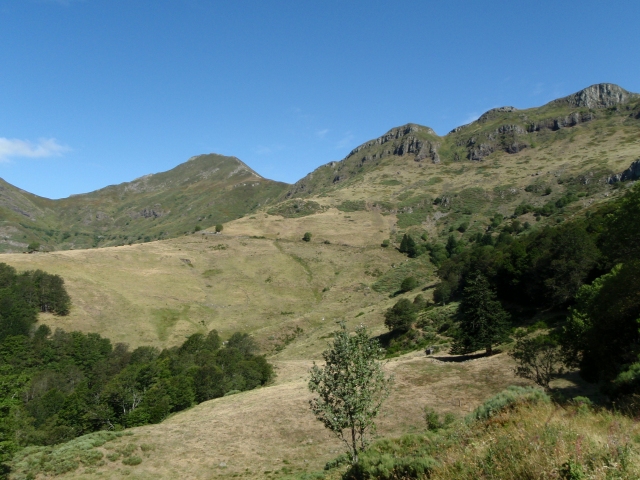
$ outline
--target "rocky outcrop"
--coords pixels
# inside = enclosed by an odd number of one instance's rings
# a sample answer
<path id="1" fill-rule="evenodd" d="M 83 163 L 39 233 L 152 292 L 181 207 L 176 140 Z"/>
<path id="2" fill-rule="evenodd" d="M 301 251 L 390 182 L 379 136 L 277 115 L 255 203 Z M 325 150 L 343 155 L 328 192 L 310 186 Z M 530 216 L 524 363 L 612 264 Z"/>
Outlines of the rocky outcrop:
<path id="1" fill-rule="evenodd" d="M 414 124 L 408 124 L 403 126 L 392 129 L 384 135 L 361 145 L 355 148 L 349 153 L 345 159 L 347 159 L 361 151 L 377 145 L 382 145 L 391 141 L 397 140 L 403 137 L 410 135 L 410 137 L 404 140 L 401 145 L 405 145 L 405 148 L 409 149 L 409 144 L 413 143 L 415 149 L 415 143 L 417 139 L 411 133 L 424 132 L 435 136 L 436 134 L 430 127 L 424 127 Z"/>
<path id="2" fill-rule="evenodd" d="M 518 111 L 518 109 L 514 107 L 510 106 L 503 106 L 505 107 L 500 107 L 492 109 L 486 112 L 478 118 L 477 122 L 482 123 L 486 122 L 497 117 L 502 113 L 508 113 Z"/>
<path id="3" fill-rule="evenodd" d="M 567 104 L 576 107 L 584 107 L 592 109 L 602 108 L 606 108 L 626 103 L 630 100 L 639 97 L 639 95 L 629 92 L 615 84 L 602 83 L 593 85 L 573 94 L 563 98 L 555 100 L 550 104 Z"/>
<path id="4" fill-rule="evenodd" d="M 594 120 L 596 118 L 594 114 L 590 112 L 586 112 L 582 113 L 578 112 L 574 112 L 567 116 L 563 117 L 552 118 L 529 124 L 527 128 L 527 132 L 535 132 L 547 129 L 550 130 L 558 130 L 562 128 L 571 127 Z"/>
<path id="5" fill-rule="evenodd" d="M 606 181 L 610 184 L 616 183 L 621 181 L 636 180 L 640 179 L 640 158 L 631 164 L 629 168 L 618 174 L 609 177 Z"/>
<path id="6" fill-rule="evenodd" d="M 168 213 L 158 207 L 161 205 L 154 205 L 154 207 L 145 208 L 140 211 L 131 213 L 130 216 L 132 218 L 158 218 L 162 217 Z"/>

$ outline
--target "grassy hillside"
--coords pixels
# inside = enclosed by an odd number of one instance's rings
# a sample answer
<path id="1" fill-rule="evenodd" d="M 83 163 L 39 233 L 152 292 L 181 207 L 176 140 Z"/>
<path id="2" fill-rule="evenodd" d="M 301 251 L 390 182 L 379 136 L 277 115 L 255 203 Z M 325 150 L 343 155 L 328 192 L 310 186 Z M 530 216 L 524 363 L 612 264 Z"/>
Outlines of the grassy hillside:
<path id="1" fill-rule="evenodd" d="M 104 188 L 100 190 L 59 200 L 48 200 L 22 191 L 4 182 L 0 185 L 0 211 L 2 222 L 0 226 L 0 252 L 23 251 L 28 243 L 36 241 L 48 250 L 62 250 L 146 242 L 157 239 L 175 237 L 194 230 L 197 226 L 204 228 L 238 218 L 245 214 L 273 201 L 287 185 L 264 179 L 236 158 L 211 154 L 197 156 L 169 171 L 145 176 L 130 182 Z"/>
<path id="2" fill-rule="evenodd" d="M 539 221 L 555 223 L 584 212 L 593 205 L 606 201 L 615 185 L 610 182 L 612 176 L 623 171 L 640 156 L 640 97 L 613 85 L 604 84 L 594 86 L 541 107 L 522 110 L 506 107 L 491 110 L 472 123 L 455 129 L 441 138 L 428 128 L 412 124 L 392 129 L 386 134 L 354 149 L 344 160 L 324 165 L 296 183 L 281 196 L 282 200 L 296 198 L 349 211 L 378 211 L 397 215 L 397 229 L 426 231 L 433 236 L 444 236 L 462 224 L 468 224 L 465 237 L 484 230 L 494 215 L 512 216 L 520 203 L 540 208 L 572 193 L 578 200 L 548 216 L 541 216 Z M 520 221 L 535 222 L 532 214 L 523 214 Z"/>
<path id="3" fill-rule="evenodd" d="M 394 249 L 403 231 L 442 241 L 450 234 L 466 240 L 496 223 L 528 222 L 531 230 L 584 215 L 621 195 L 628 185 L 612 178 L 640 157 L 640 98 L 617 87 L 602 84 L 535 109 L 498 108 L 441 138 L 428 128 L 410 124 L 354 149 L 345 160 L 323 166 L 291 187 L 262 179 L 235 158 L 212 156 L 197 157 L 169 172 L 54 203 L 0 183 L 5 249 L 21 250 L 27 241 L 39 240 L 58 249 L 50 253 L 4 253 L 0 259 L 20 270 L 39 269 L 64 277 L 73 304 L 69 317 L 42 314 L 39 322 L 69 330 L 100 333 L 115 342 L 163 347 L 179 345 L 189 334 L 217 329 L 225 340 L 233 330 L 251 333 L 276 367 L 277 379 L 271 386 L 206 402 L 159 423 L 105 438 L 78 439 L 58 449 L 37 447 L 16 460 L 16 475 L 42 472 L 43 466 L 76 461 L 78 468 L 59 467 L 66 478 L 174 478 L 178 477 L 309 478 L 343 450 L 308 411 L 307 372 L 313 360 L 317 360 L 343 319 L 351 330 L 362 322 L 377 335 L 385 333 L 384 312 L 400 298 L 431 297 L 437 277 L 427 254 L 411 260 Z M 514 376 L 512 360 L 505 354 L 458 363 L 442 353 L 431 359 L 418 352 L 392 358 L 385 368 L 396 375 L 396 387 L 380 419 L 379 437 L 417 435 L 378 443 L 378 453 L 409 457 L 417 441 L 419 449 L 434 438 L 424 432 L 423 407 L 461 417 L 510 384 L 528 384 Z M 496 450 L 496 455 L 529 455 L 524 446 L 539 441 L 541 451 L 548 451 L 552 436 L 536 437 L 537 431 L 554 432 L 561 441 L 543 470 L 557 479 L 563 464 L 583 451 L 571 451 L 570 439 L 584 438 L 601 477 L 623 461 L 636 462 L 637 452 L 629 438 L 637 433 L 626 419 L 577 409 L 563 412 L 544 403 L 468 428 L 461 425 L 451 435 L 466 439 L 457 449 L 449 443 L 438 461 L 452 468 L 439 478 L 452 478 L 456 462 L 476 465 L 460 478 L 477 478 L 495 442 L 504 447 L 515 437 L 521 450 Z M 569 373 L 552 385 L 569 398 L 585 393 L 585 386 Z M 416 275 L 421 284 L 411 292 L 396 295 L 403 278 Z M 210 226 L 225 221 L 223 234 L 215 234 Z M 310 242 L 301 241 L 305 231 L 313 234 Z M 623 451 L 600 444 L 609 440 Z M 533 473 L 509 478 L 540 478 Z M 82 246 L 101 246 L 105 248 L 77 249 Z M 205 229 L 191 234 L 197 224 Z M 326 478 L 339 478 L 336 470 Z M 391 247 L 380 246 L 390 238 Z"/>

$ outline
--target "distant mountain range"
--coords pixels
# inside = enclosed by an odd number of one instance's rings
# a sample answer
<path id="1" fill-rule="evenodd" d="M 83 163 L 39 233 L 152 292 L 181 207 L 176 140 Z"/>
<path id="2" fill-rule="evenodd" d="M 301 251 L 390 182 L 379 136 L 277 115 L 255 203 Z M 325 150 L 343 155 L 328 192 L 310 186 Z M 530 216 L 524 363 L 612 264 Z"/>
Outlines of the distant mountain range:
<path id="1" fill-rule="evenodd" d="M 58 200 L 38 197 L 0 180 L 0 252 L 24 251 L 30 242 L 40 242 L 45 249 L 73 249 L 133 243 L 169 238 L 233 220 L 259 210 L 284 216 L 310 214 L 332 206 L 344 209 L 379 209 L 398 216 L 398 229 L 425 228 L 440 234 L 464 221 L 481 227 L 495 213 L 508 214 L 520 203 L 541 204 L 571 192 L 582 199 L 582 209 L 607 198 L 606 190 L 618 180 L 633 180 L 640 167 L 623 176 L 622 172 L 640 157 L 640 96 L 613 84 L 597 84 L 538 108 L 519 110 L 513 106 L 491 109 L 474 122 L 456 128 L 444 136 L 438 136 L 431 128 L 414 124 L 394 128 L 382 136 L 354 148 L 344 160 L 323 165 L 292 185 L 265 179 L 237 158 L 211 154 L 196 156 L 173 169 L 88 193 Z"/>

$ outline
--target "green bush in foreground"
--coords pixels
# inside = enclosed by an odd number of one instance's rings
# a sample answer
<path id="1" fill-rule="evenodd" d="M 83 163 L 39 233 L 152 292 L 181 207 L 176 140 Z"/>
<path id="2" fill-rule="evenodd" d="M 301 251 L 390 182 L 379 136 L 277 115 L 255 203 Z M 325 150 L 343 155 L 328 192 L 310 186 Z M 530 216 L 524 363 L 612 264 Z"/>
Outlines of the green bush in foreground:
<path id="1" fill-rule="evenodd" d="M 549 396 L 539 389 L 532 387 L 527 387 L 511 386 L 499 393 L 485 402 L 480 406 L 474 410 L 471 414 L 467 416 L 467 421 L 486 420 L 500 412 L 516 404 L 528 402 L 530 403 L 549 402 L 550 400 Z"/>

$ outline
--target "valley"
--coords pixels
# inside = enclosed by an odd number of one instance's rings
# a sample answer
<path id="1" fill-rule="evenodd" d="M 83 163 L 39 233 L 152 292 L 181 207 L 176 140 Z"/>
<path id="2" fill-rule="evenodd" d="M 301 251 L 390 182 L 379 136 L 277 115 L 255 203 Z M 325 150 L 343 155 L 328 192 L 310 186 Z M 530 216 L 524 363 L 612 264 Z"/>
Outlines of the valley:
<path id="1" fill-rule="evenodd" d="M 345 450 L 315 419 L 309 409 L 308 370 L 319 361 L 342 320 L 351 332 L 362 323 L 375 337 L 387 334 L 384 314 L 402 298 L 413 302 L 420 295 L 430 308 L 439 309 L 434 293 L 441 264 L 432 252 L 448 243 L 471 248 L 489 237 L 488 250 L 501 238 L 510 237 L 506 245 L 543 231 L 595 216 L 610 203 L 619 202 L 640 176 L 640 122 L 640 95 L 603 83 L 535 109 L 497 108 L 441 137 L 429 128 L 409 123 L 354 149 L 343 161 L 325 164 L 292 185 L 265 179 L 237 159 L 213 154 L 197 156 L 172 170 L 63 200 L 42 199 L 3 182 L 0 186 L 0 261 L 20 271 L 40 270 L 63 277 L 71 302 L 69 315 L 39 314 L 38 323 L 57 329 L 95 333 L 133 348 L 149 345 L 163 349 L 178 346 L 190 336 L 217 330 L 224 341 L 235 331 L 249 334 L 275 369 L 275 379 L 268 385 L 204 402 L 170 416 L 161 423 L 127 429 L 128 434 L 97 448 L 104 454 L 129 442 L 141 446 L 142 463 L 128 467 L 121 460 L 77 468 L 55 478 L 288 478 L 293 479 L 340 478 L 334 470 L 326 477 L 312 476 Z M 461 418 L 509 385 L 530 386 L 535 382 L 515 375 L 511 341 L 502 345 L 497 355 L 461 361 L 448 353 L 452 341 L 440 323 L 433 336 L 436 354 L 427 357 L 423 350 L 401 352 L 384 361 L 385 372 L 395 375 L 394 391 L 383 407 L 376 438 L 384 439 L 423 432 L 425 406 Z M 570 398 L 584 395 L 599 396 L 597 387 L 581 380 L 574 369 L 556 377 L 550 386 Z M 567 302 L 561 310 L 521 309 L 518 326 L 534 332 L 554 326 L 543 321 L 566 315 Z M 414 259 L 399 251 L 403 235 L 412 235 L 426 250 Z M 417 287 L 402 292 L 401 283 L 410 276 L 417 280 Z M 29 468 L 17 466 L 15 478 L 26 478 Z M 41 244 L 32 254 L 23 253 L 33 241 Z M 601 276 L 606 269 L 599 264 L 592 268 Z"/>

